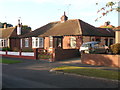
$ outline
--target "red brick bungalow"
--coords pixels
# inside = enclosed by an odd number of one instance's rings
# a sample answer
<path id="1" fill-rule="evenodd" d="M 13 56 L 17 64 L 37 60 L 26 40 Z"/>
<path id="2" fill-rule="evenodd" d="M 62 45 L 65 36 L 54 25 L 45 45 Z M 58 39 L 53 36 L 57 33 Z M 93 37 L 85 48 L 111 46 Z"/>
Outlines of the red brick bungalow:
<path id="1" fill-rule="evenodd" d="M 61 17 L 61 21 L 56 22 L 52 22 L 45 25 L 44 26 L 37 29 L 33 31 L 22 36 L 21 37 L 22 45 L 22 49 L 40 48 L 41 48 L 49 50 L 55 49 L 55 60 L 59 60 L 73 57 L 77 56 L 79 52 L 79 48 L 83 42 L 94 41 L 100 41 L 104 44 L 110 45 L 110 39 L 112 44 L 113 42 L 114 44 L 114 31 L 110 29 L 97 28 L 79 19 L 68 20 L 68 18 L 65 14 Z"/>

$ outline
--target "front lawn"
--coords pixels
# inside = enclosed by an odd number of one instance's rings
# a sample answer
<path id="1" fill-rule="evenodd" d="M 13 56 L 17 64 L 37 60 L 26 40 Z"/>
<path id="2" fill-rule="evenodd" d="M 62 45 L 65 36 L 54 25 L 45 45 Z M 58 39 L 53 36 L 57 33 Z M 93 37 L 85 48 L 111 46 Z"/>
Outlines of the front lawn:
<path id="1" fill-rule="evenodd" d="M 0 62 L 0 63 L 11 64 L 18 63 L 22 63 L 23 61 L 14 60 L 6 59 L 2 59 L 1 57 Z"/>
<path id="2" fill-rule="evenodd" d="M 62 71 L 66 73 L 70 73 L 82 75 L 87 76 L 97 77 L 110 79 L 119 80 L 120 80 L 120 77 L 117 76 L 120 75 L 120 72 L 116 71 L 108 70 L 104 70 L 98 69 L 87 67 L 82 67 L 68 66 L 60 66 L 62 67 L 53 68 L 52 70 L 58 71 Z"/>

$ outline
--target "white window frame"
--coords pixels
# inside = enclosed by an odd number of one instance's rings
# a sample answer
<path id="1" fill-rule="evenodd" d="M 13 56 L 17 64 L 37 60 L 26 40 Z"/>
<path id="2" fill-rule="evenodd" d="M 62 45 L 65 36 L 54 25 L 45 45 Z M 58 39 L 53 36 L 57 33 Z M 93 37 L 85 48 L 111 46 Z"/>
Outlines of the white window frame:
<path id="1" fill-rule="evenodd" d="M 25 38 L 25 47 L 29 47 L 29 38 Z"/>
<path id="2" fill-rule="evenodd" d="M 32 37 L 32 48 L 43 48 L 44 46 L 44 38 L 40 37 Z"/>
<path id="3" fill-rule="evenodd" d="M 39 48 L 43 48 L 44 46 L 44 38 L 39 37 Z"/>
<path id="4" fill-rule="evenodd" d="M 0 39 L 0 47 L 7 47 L 7 40 L 5 39 Z"/>
<path id="5" fill-rule="evenodd" d="M 22 49 L 22 39 L 20 39 L 20 44 Z"/>
<path id="6" fill-rule="evenodd" d="M 51 36 L 49 36 L 49 47 L 52 48 L 53 48 L 53 37 Z"/>
<path id="7" fill-rule="evenodd" d="M 76 37 L 70 37 L 70 47 L 72 48 L 76 48 Z"/>

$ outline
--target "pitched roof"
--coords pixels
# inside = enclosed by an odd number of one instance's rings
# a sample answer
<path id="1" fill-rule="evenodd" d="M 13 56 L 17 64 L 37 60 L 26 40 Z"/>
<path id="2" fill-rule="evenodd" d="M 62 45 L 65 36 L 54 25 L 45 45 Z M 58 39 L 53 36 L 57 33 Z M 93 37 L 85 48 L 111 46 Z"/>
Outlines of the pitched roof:
<path id="1" fill-rule="evenodd" d="M 19 36 L 22 38 L 31 37 L 37 37 L 42 34 L 44 34 L 46 32 L 51 28 L 57 24 L 59 22 L 52 22 L 50 23 L 49 23 L 31 32 L 24 35 Z"/>
<path id="2" fill-rule="evenodd" d="M 25 38 L 23 37 L 36 37 L 40 36 L 38 37 L 53 36 L 60 36 L 75 35 L 90 36 L 102 36 L 107 37 L 105 36 L 113 37 L 114 35 L 114 31 L 110 29 L 111 30 L 109 30 L 102 28 L 97 28 L 79 19 L 75 19 L 71 20 L 68 20 L 64 22 L 61 23 L 60 21 L 58 22 L 52 22 L 45 25 L 44 26 L 37 29 L 31 32 L 21 36 L 21 37 Z"/>
<path id="3" fill-rule="evenodd" d="M 14 30 L 16 28 L 14 27 L 10 27 L 5 29 L 4 28 L 0 28 L 0 38 L 9 38 Z"/>
<path id="4" fill-rule="evenodd" d="M 109 28 L 97 28 L 97 30 L 103 35 L 101 36 L 108 37 L 114 37 L 115 35 L 115 31 Z"/>
<path id="5" fill-rule="evenodd" d="M 43 34 L 38 36 L 60 36 L 71 35 L 75 35 L 90 36 L 112 36 L 113 38 L 113 32 L 112 31 L 108 32 L 110 31 L 103 31 L 105 32 L 101 31 L 104 29 L 99 29 L 83 21 L 79 19 L 76 19 L 72 20 L 67 20 L 66 22 L 62 23 L 57 23 L 56 25 L 46 32 Z"/>
<path id="6" fill-rule="evenodd" d="M 78 22 L 75 20 L 68 20 L 62 23 L 61 22 L 57 23 L 54 27 L 50 28 L 50 30 L 49 30 L 43 34 L 38 36 L 58 36 L 71 35 L 80 35 L 81 33 L 79 29 Z"/>

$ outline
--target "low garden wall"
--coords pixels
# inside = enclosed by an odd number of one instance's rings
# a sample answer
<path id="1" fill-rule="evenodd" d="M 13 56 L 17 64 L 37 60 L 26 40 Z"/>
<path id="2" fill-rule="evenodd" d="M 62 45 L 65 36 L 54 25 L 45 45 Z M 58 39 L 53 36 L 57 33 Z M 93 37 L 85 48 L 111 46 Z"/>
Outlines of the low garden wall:
<path id="1" fill-rule="evenodd" d="M 82 54 L 81 58 L 81 62 L 84 64 L 98 65 L 107 66 L 116 67 L 120 67 L 120 55 L 112 55 L 98 54 Z"/>
<path id="2" fill-rule="evenodd" d="M 67 59 L 72 58 L 79 57 L 80 55 L 79 50 L 75 49 L 63 49 L 59 48 L 61 49 L 56 49 L 55 52 L 55 57 L 54 55 L 55 61 Z"/>
<path id="3" fill-rule="evenodd" d="M 35 54 L 35 52 L 24 52 L 18 51 L 20 52 L 7 51 L 0 51 L 0 55 L 2 56 L 9 57 L 21 58 L 28 59 L 36 59 Z"/>

